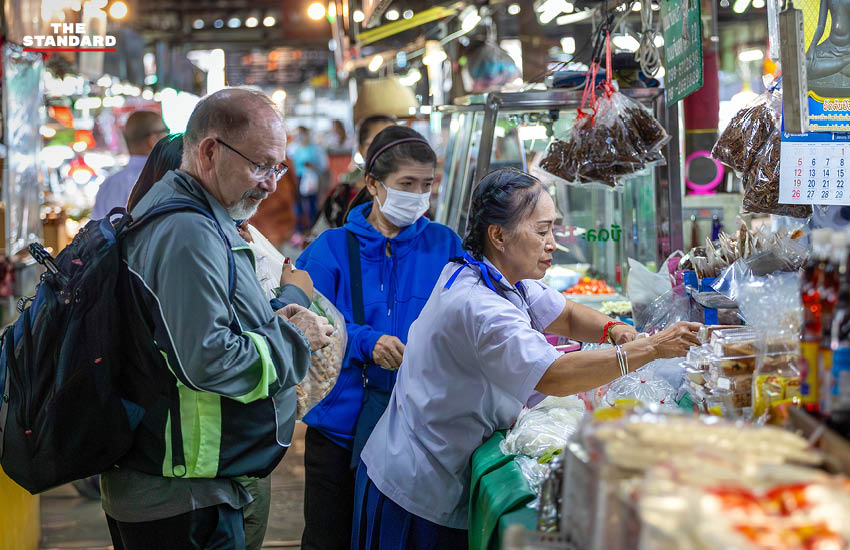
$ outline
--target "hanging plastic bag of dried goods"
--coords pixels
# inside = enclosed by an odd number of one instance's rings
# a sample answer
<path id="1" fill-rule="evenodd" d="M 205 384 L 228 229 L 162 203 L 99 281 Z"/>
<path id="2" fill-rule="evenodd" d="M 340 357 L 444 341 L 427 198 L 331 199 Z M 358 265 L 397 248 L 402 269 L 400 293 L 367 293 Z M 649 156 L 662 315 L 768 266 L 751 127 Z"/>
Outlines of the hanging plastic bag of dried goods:
<path id="1" fill-rule="evenodd" d="M 329 345 L 311 355 L 311 365 L 303 381 L 296 387 L 297 403 L 296 417 L 300 420 L 308 411 L 325 397 L 333 387 L 339 375 L 347 343 L 347 332 L 344 318 L 337 308 L 323 295 L 315 289 L 309 310 L 326 318 L 335 329 Z M 248 243 L 255 256 L 257 278 L 269 297 L 274 297 L 274 290 L 279 286 L 282 270 L 290 267 L 284 265 L 285 258 L 257 229 L 249 224 L 245 224 L 253 242 Z"/>
<path id="2" fill-rule="evenodd" d="M 671 138 L 667 132 L 651 112 L 638 102 L 617 91 L 612 98 L 629 134 L 630 142 L 642 153 L 645 164 L 665 160 L 660 152 L 663 146 L 667 144 Z"/>
<path id="3" fill-rule="evenodd" d="M 569 134 L 565 139 L 559 138 L 553 138 L 549 145 L 545 154 L 539 165 L 542 170 L 567 182 L 580 182 L 579 167 L 589 162 L 590 151 L 585 142 L 585 137 L 592 127 L 593 121 L 592 113 L 595 107 L 592 101 L 591 90 L 595 82 L 595 76 L 599 66 L 594 61 L 589 69 L 585 83 L 581 105 L 577 110 L 577 115 Z"/>
<path id="4" fill-rule="evenodd" d="M 774 114 L 777 101 L 781 110 L 781 90 L 776 89 L 779 81 L 734 116 L 712 149 L 712 156 L 716 159 L 740 173 L 746 172 L 757 158 L 757 153 L 775 128 L 777 123 Z"/>
<path id="5" fill-rule="evenodd" d="M 463 71 L 463 76 L 464 86 L 469 93 L 483 93 L 500 89 L 507 84 L 521 77 L 519 69 L 509 54 L 495 43 L 487 41 L 474 48 L 467 54 L 468 62 Z"/>
<path id="6" fill-rule="evenodd" d="M 596 101 L 595 112 L 590 128 L 584 137 L 585 145 L 590 152 L 585 163 L 579 166 L 579 175 L 583 181 L 598 181 L 611 186 L 615 186 L 618 177 L 629 175 L 641 170 L 644 166 L 643 153 L 635 146 L 627 129 L 620 108 L 621 104 L 616 98 L 619 93 L 614 82 L 606 81 L 603 85 L 602 96 Z"/>
<path id="7" fill-rule="evenodd" d="M 810 205 L 779 204 L 781 132 L 781 118 L 782 100 L 781 89 L 775 89 L 765 103 L 766 115 L 762 116 L 764 122 L 759 125 L 770 128 L 769 133 L 765 136 L 759 149 L 750 152 L 753 162 L 748 162 L 743 177 L 744 188 L 743 207 L 746 212 L 782 215 L 798 218 L 808 218 L 813 211 Z"/>

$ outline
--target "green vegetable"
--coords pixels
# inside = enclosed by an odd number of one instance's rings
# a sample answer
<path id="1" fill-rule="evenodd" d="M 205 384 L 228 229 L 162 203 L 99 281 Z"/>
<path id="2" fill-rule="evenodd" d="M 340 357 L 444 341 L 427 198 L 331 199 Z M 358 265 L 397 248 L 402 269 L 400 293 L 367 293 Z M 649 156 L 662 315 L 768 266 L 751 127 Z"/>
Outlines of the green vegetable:
<path id="1" fill-rule="evenodd" d="M 562 453 L 563 449 L 559 447 L 552 447 L 547 450 L 538 460 L 538 464 L 546 464 L 551 462 L 554 458 L 556 456 Z"/>

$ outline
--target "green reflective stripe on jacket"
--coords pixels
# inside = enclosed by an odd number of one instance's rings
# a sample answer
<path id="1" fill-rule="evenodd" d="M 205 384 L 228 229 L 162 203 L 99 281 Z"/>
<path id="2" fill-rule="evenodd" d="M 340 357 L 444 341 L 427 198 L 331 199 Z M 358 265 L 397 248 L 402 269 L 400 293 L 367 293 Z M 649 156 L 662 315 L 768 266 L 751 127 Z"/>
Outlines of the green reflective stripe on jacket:
<path id="1" fill-rule="evenodd" d="M 234 397 L 235 400 L 242 403 L 248 403 L 260 399 L 269 397 L 269 386 L 278 380 L 277 372 L 273 363 L 268 343 L 262 335 L 248 331 L 242 333 L 249 337 L 255 345 L 260 356 L 261 372 L 260 380 L 252 391 L 242 396 Z"/>
<path id="2" fill-rule="evenodd" d="M 221 446 L 221 415 L 220 396 L 206 392 L 197 392 L 179 383 L 178 388 L 184 456 L 186 464 L 185 473 L 173 471 L 172 464 L 171 431 L 171 418 L 170 413 L 166 423 L 164 436 L 166 447 L 163 469 L 163 475 L 170 477 L 209 478 L 217 476 L 219 465 L 219 454 Z"/>

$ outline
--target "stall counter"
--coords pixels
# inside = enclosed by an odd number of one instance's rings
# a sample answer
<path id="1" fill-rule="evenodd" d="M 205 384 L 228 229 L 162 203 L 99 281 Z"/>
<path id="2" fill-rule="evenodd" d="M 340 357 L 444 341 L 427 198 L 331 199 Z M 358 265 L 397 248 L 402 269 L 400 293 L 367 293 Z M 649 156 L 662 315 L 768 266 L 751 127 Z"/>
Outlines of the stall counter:
<path id="1" fill-rule="evenodd" d="M 472 472 L 469 513 L 469 550 L 497 550 L 502 548 L 502 536 L 510 525 L 519 524 L 529 530 L 536 530 L 537 518 L 537 511 L 526 506 L 536 498 L 536 494 L 532 491 L 514 460 L 514 455 L 504 455 L 499 447 L 505 436 L 505 431 L 498 431 L 477 449 L 472 458 Z"/>

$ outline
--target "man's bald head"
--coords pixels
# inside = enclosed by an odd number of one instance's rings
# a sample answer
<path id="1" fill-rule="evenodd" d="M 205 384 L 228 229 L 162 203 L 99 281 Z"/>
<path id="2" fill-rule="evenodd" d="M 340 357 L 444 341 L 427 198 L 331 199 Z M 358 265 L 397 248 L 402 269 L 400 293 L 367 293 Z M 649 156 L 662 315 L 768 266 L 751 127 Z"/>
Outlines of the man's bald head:
<path id="1" fill-rule="evenodd" d="M 161 115 L 155 112 L 142 110 L 133 112 L 128 118 L 123 132 L 128 150 L 133 155 L 140 155 L 147 156 L 150 152 L 158 140 L 168 134 L 168 129 L 164 124 Z"/>
<path id="2" fill-rule="evenodd" d="M 190 116 L 184 136 L 184 148 L 181 169 L 193 177 L 236 219 L 245 219 L 251 216 L 264 198 L 275 191 L 286 153 L 286 138 L 282 115 L 270 98 L 263 93 L 243 88 L 227 88 L 207 96 L 198 103 Z"/>
<path id="3" fill-rule="evenodd" d="M 206 137 L 219 137 L 226 141 L 242 141 L 255 127 L 278 123 L 282 124 L 282 114 L 272 100 L 262 92 L 240 88 L 226 88 L 204 98 L 197 104 L 190 117 L 184 136 L 184 147 L 187 152 L 195 147 Z"/>

